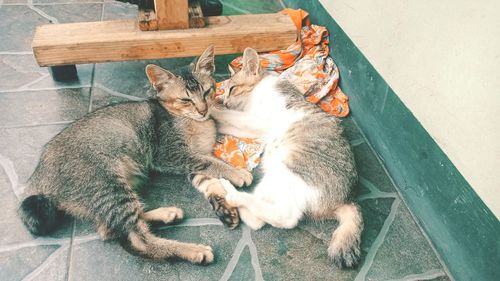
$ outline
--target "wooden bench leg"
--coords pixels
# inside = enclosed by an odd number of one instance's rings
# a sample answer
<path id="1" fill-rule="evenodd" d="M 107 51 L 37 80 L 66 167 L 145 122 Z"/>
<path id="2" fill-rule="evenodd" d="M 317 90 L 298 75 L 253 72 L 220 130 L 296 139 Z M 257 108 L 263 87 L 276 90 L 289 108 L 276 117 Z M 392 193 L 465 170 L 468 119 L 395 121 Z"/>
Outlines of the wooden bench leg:
<path id="1" fill-rule="evenodd" d="M 49 67 L 49 71 L 53 79 L 53 80 L 61 82 L 77 80 L 78 76 L 77 72 L 76 65 L 72 64 L 73 65 L 69 65 L 53 66 Z"/>

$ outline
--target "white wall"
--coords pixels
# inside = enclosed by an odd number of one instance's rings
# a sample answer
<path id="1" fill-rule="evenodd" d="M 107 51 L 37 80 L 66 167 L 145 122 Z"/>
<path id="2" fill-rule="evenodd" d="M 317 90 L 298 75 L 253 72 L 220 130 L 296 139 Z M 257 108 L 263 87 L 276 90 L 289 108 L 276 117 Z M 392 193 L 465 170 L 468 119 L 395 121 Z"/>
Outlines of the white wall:
<path id="1" fill-rule="evenodd" d="M 495 214 L 500 218 L 500 0 L 494 0 L 356 0 L 319 0 L 358 47 L 435 140 L 482 199 Z"/>

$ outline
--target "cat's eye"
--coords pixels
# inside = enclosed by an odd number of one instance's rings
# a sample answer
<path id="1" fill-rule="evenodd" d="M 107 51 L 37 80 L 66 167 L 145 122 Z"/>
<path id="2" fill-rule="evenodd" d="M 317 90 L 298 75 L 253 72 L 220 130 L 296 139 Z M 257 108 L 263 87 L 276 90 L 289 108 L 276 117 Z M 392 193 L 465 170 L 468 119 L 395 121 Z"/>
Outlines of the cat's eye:
<path id="1" fill-rule="evenodd" d="M 183 104 L 187 104 L 192 103 L 191 99 L 183 98 L 184 99 L 180 99 L 180 100 Z"/>
<path id="2" fill-rule="evenodd" d="M 228 93 L 230 96 L 232 92 L 236 86 L 231 86 L 229 89 Z"/>
<path id="3" fill-rule="evenodd" d="M 211 92 L 212 88 L 210 88 L 204 92 L 203 97 L 205 97 Z"/>

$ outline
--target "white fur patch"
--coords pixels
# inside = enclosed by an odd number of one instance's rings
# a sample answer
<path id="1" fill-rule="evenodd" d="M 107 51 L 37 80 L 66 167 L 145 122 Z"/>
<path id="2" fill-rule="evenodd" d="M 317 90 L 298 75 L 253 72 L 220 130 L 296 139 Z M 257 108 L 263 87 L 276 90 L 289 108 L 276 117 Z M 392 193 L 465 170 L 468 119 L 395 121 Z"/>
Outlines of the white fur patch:
<path id="1" fill-rule="evenodd" d="M 302 178 L 292 172 L 285 166 L 284 161 L 288 156 L 290 150 L 285 141 L 285 135 L 292 124 L 300 120 L 305 116 L 304 112 L 286 108 L 286 98 L 277 89 L 278 77 L 268 76 L 257 85 L 249 96 L 250 100 L 245 112 L 226 111 L 215 117 L 222 117 L 219 129 L 222 133 L 229 134 L 239 137 L 250 137 L 263 139 L 267 145 L 263 158 L 264 177 L 256 187 L 252 194 L 257 200 L 242 195 L 236 196 L 237 191 L 226 183 L 225 187 L 229 194 L 257 218 L 276 227 L 287 228 L 295 227 L 309 205 L 318 201 L 321 193 L 313 187 L 307 185 Z"/>

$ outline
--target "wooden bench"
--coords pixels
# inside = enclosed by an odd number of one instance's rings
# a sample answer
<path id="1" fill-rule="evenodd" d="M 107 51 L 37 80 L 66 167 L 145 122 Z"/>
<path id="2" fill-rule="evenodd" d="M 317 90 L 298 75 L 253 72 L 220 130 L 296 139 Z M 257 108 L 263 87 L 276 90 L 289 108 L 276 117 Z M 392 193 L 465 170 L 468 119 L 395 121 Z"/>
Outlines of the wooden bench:
<path id="1" fill-rule="evenodd" d="M 296 41 L 296 28 L 289 16 L 281 13 L 228 16 L 203 17 L 199 8 L 188 7 L 187 0 L 156 0 L 155 4 L 159 1 L 185 2 L 186 6 L 179 11 L 180 6 L 176 6 L 176 14 L 180 15 L 185 12 L 186 17 L 168 17 L 166 21 L 160 16 L 164 10 L 150 11 L 139 11 L 140 21 L 126 20 L 43 25 L 36 28 L 32 44 L 34 55 L 39 65 L 51 67 L 54 79 L 59 80 L 57 76 L 58 71 L 66 75 L 74 69 L 76 78 L 76 64 L 124 61 L 131 60 L 156 59 L 197 56 L 210 44 L 214 44 L 216 54 L 224 54 L 241 53 L 247 47 L 252 47 L 261 52 L 284 49 Z M 191 29 L 189 25 L 198 27 Z"/>

